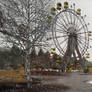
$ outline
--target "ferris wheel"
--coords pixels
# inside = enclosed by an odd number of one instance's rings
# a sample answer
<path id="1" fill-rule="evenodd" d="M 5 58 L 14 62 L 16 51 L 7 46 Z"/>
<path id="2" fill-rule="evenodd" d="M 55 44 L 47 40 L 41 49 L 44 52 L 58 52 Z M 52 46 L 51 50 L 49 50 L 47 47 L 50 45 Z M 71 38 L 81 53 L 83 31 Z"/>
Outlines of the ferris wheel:
<path id="1" fill-rule="evenodd" d="M 88 29 L 87 25 L 84 19 L 85 16 L 81 16 L 81 9 L 77 9 L 76 11 L 75 6 L 75 4 L 72 5 L 74 6 L 69 7 L 69 6 L 68 2 L 64 2 L 64 6 L 61 6 L 63 5 L 59 2 L 58 4 L 57 2 L 57 6 L 56 8 L 52 7 L 51 10 L 51 14 L 54 16 L 52 26 L 52 35 L 54 42 L 56 46 L 56 47 L 62 55 L 63 56 L 63 60 L 64 60 L 68 63 L 69 63 L 71 58 L 73 57 L 77 60 L 78 57 L 81 62 L 83 57 L 83 56 L 86 52 L 88 48 L 89 44 L 89 40 Z"/>

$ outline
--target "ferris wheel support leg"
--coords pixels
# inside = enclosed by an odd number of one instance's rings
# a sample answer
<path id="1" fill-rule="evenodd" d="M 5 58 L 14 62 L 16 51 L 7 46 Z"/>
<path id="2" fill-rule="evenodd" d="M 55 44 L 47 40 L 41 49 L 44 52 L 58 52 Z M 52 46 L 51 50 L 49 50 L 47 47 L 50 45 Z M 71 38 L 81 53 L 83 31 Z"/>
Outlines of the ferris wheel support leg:
<path id="1" fill-rule="evenodd" d="M 76 49 L 80 62 L 82 68 L 84 68 L 84 61 L 81 55 L 77 45 L 76 44 Z"/>

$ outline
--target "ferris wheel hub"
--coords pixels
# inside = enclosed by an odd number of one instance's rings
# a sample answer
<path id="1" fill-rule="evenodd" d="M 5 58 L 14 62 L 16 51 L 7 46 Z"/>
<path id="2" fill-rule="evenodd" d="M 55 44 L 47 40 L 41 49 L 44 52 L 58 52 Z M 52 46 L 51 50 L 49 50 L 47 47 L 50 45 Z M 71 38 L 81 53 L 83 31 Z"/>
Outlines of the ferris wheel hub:
<path id="1" fill-rule="evenodd" d="M 67 31 L 72 34 L 75 33 L 76 33 L 76 29 L 73 27 L 69 27 Z"/>

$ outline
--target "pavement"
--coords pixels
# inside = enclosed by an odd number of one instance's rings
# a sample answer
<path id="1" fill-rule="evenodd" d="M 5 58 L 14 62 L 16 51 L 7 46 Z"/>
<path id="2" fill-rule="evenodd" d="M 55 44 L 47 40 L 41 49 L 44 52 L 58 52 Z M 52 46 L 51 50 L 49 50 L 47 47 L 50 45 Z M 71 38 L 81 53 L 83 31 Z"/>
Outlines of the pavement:
<path id="1" fill-rule="evenodd" d="M 42 80 L 42 84 L 45 85 L 53 85 L 51 86 L 56 85 L 62 86 L 63 84 L 64 88 L 62 87 L 58 90 L 53 90 L 53 91 L 54 92 L 92 92 L 92 84 L 91 84 L 87 82 L 92 81 L 92 74 L 87 73 L 89 74 L 85 74 L 81 72 L 77 72 L 73 73 L 68 73 L 62 74 L 59 76 L 39 76 Z M 48 92 L 52 92 L 52 91 L 47 91 Z"/>
<path id="2" fill-rule="evenodd" d="M 6 86 L 4 89 L 3 85 L 0 90 L 0 92 L 87 92 L 92 92 L 92 73 L 86 73 L 86 74 L 81 72 L 75 71 L 77 72 L 67 73 L 63 73 L 60 75 L 56 75 L 58 76 L 54 75 L 55 76 L 48 75 L 43 75 L 31 76 L 34 78 L 40 79 L 41 81 L 42 82 L 37 84 L 31 85 L 33 86 L 29 89 L 26 88 L 24 84 L 24 87 L 21 88 L 21 87 L 17 89 L 13 88 L 9 88 L 8 86 L 9 91 L 7 91 L 7 90 Z"/>

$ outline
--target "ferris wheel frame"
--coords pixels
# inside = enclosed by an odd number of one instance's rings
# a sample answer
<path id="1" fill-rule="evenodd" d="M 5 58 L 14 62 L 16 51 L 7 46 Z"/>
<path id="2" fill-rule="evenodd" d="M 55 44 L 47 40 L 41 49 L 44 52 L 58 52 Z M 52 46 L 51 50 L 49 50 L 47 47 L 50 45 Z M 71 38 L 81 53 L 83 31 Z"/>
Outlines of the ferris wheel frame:
<path id="1" fill-rule="evenodd" d="M 58 12 L 54 18 L 53 22 L 51 23 L 53 23 L 52 26 L 52 36 L 57 49 L 58 49 L 61 54 L 64 55 L 65 53 L 65 49 L 64 51 L 61 45 L 63 44 L 60 45 L 60 42 L 58 40 L 59 37 L 57 37 L 57 33 L 56 30 L 57 32 L 56 28 L 57 26 L 56 25 L 58 18 L 60 15 L 60 14 L 64 13 L 68 13 L 74 15 L 72 17 L 75 18 L 75 16 L 77 20 L 78 19 L 77 23 L 79 21 L 81 25 L 81 26 L 80 30 L 76 30 L 80 32 L 79 34 L 77 31 L 78 35 L 83 34 L 84 34 L 85 38 L 84 36 L 85 41 L 82 51 L 80 51 L 81 55 L 83 56 L 87 50 L 89 45 L 89 41 L 88 30 L 86 22 L 85 22 L 83 17 L 82 16 L 77 14 L 75 10 L 71 9 L 67 8 L 69 9 L 63 9 L 62 11 Z M 69 23 L 68 17 L 69 18 L 66 14 L 65 17 L 66 15 L 66 19 Z M 77 25 L 78 24 L 70 23 L 73 25 Z M 81 29 L 83 29 L 83 30 L 82 34 L 81 31 L 80 33 Z M 82 44 L 81 40 L 80 43 Z M 70 19 L 72 21 L 71 17 Z M 63 26 L 67 27 L 64 25 L 63 25 Z M 62 37 L 64 37 L 63 35 Z M 70 15 L 69 14 L 69 16 L 70 16 Z M 63 19 L 63 21 L 64 21 L 64 20 Z M 74 19 L 74 21 L 75 21 L 75 20 Z M 67 25 L 68 25 L 68 24 L 67 23 Z M 65 30 L 65 29 L 64 28 L 64 30 Z M 62 31 L 62 33 L 63 33 L 63 32 Z M 68 34 L 67 35 L 68 37 Z M 79 42 L 79 41 L 78 40 L 78 42 Z M 66 42 L 66 44 L 67 44 L 67 43 Z M 78 44 L 78 46 L 79 46 L 79 45 Z M 67 48 L 67 47 L 66 46 L 66 48 Z M 82 48 L 82 47 L 81 46 L 81 48 Z"/>

